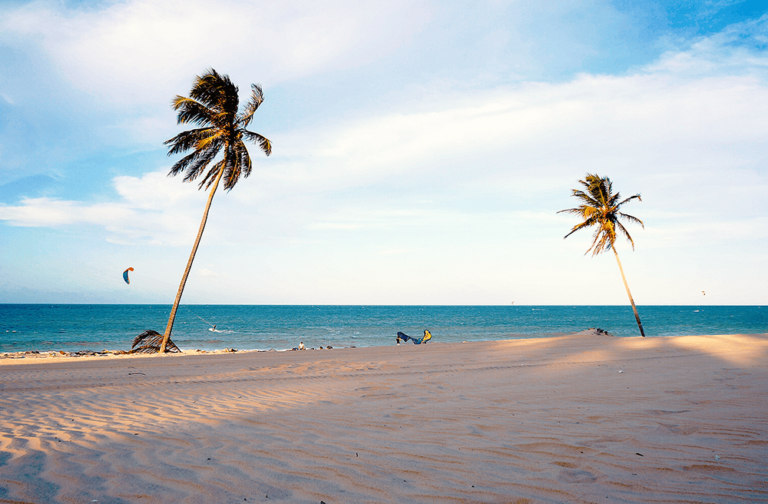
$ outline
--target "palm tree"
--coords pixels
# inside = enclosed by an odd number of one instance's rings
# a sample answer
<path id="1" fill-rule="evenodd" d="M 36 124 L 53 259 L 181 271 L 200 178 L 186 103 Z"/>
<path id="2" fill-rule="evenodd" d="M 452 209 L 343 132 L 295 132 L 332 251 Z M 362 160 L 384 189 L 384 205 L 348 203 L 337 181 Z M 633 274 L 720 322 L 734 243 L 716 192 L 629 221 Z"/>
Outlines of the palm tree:
<path id="1" fill-rule="evenodd" d="M 640 193 L 620 201 L 620 193 L 612 193 L 612 183 L 608 177 L 601 177 L 597 175 L 587 174 L 586 179 L 578 181 L 586 188 L 586 192 L 581 190 L 574 190 L 572 195 L 580 200 L 582 204 L 575 208 L 563 210 L 557 213 L 568 213 L 575 214 L 584 219 L 581 223 L 577 224 L 564 238 L 581 229 L 594 226 L 593 242 L 585 254 L 591 251 L 593 256 L 610 249 L 615 255 L 621 274 L 641 335 L 645 337 L 640 318 L 625 277 L 615 246 L 617 235 L 617 229 L 626 237 L 634 249 L 634 243 L 629 233 L 619 220 L 621 218 L 629 222 L 639 223 L 644 229 L 643 222 L 637 218 L 619 211 L 621 206 L 634 199 L 641 201 Z"/>
<path id="2" fill-rule="evenodd" d="M 173 165 L 169 174 L 174 176 L 186 171 L 183 181 L 190 182 L 203 175 L 198 188 L 211 188 L 200 227 L 171 312 L 159 352 L 164 353 L 171 334 L 180 300 L 206 224 L 211 203 L 220 181 L 224 178 L 224 189 L 231 190 L 242 177 L 248 177 L 252 169 L 252 163 L 244 141 L 256 142 L 267 156 L 271 154 L 272 143 L 265 137 L 246 129 L 264 99 L 261 87 L 253 83 L 251 96 L 243 111 L 239 112 L 238 89 L 227 75 L 221 75 L 211 68 L 206 73 L 196 78 L 188 98 L 176 95 L 172 107 L 178 112 L 177 124 L 193 123 L 200 127 L 183 132 L 164 143 L 169 146 L 168 155 L 191 152 Z M 209 167 L 221 151 L 224 156 Z"/>

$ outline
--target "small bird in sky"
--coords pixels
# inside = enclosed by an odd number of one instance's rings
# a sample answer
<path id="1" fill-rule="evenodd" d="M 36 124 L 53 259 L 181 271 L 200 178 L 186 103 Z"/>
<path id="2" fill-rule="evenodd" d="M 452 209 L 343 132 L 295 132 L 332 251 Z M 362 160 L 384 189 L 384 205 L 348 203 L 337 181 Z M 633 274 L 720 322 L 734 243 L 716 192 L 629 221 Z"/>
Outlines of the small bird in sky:
<path id="1" fill-rule="evenodd" d="M 702 294 L 705 295 L 706 295 L 705 291 L 702 291 Z"/>

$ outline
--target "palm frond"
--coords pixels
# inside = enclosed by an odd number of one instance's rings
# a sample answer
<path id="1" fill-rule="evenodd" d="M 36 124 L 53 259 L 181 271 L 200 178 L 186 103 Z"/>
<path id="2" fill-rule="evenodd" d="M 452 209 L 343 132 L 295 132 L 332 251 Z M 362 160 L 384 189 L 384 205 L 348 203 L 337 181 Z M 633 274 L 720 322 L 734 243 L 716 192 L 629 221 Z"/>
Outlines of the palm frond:
<path id="1" fill-rule="evenodd" d="M 199 142 L 207 142 L 207 140 L 217 135 L 217 130 L 213 128 L 200 128 L 183 132 L 172 138 L 164 142 L 165 145 L 170 145 L 168 155 L 171 155 L 185 152 L 193 148 L 202 148 L 206 147 Z"/>
<path id="2" fill-rule="evenodd" d="M 634 242 L 632 238 L 624 226 L 619 222 L 617 222 L 617 226 L 621 232 L 627 239 L 630 243 L 632 247 L 633 251 L 634 249 Z"/>
<path id="3" fill-rule="evenodd" d="M 265 137 L 257 133 L 247 130 L 243 130 L 242 133 L 244 138 L 249 141 L 256 143 L 258 143 L 263 152 L 268 156 L 271 154 L 272 146 L 271 142 Z"/>
<path id="4" fill-rule="evenodd" d="M 212 128 L 212 134 L 204 137 L 199 140 L 196 145 L 195 148 L 199 150 L 204 150 L 215 144 L 220 148 L 226 141 L 226 131 L 216 128 Z"/>
<path id="5" fill-rule="evenodd" d="M 254 114 L 264 100 L 263 91 L 261 87 L 255 83 L 251 85 L 252 92 L 251 97 L 238 121 L 238 123 L 241 127 L 246 128 L 252 120 Z"/>
<path id="6" fill-rule="evenodd" d="M 618 211 L 618 215 L 622 218 L 626 219 L 627 221 L 635 223 L 640 224 L 643 229 L 644 229 L 644 223 L 639 219 L 633 216 L 619 212 Z"/>
<path id="7" fill-rule="evenodd" d="M 228 75 L 221 75 L 213 69 L 209 69 L 205 74 L 197 77 L 190 93 L 190 97 L 203 103 L 209 107 L 220 112 L 226 110 L 232 110 L 237 111 L 239 102 L 237 86 L 233 84 Z"/>
<path id="8" fill-rule="evenodd" d="M 596 220 L 594 217 L 590 218 L 575 226 L 572 229 L 568 234 L 564 236 L 564 240 L 566 238 L 575 232 L 584 228 L 590 227 L 595 224 Z"/>
<path id="9" fill-rule="evenodd" d="M 588 175 L 586 178 L 586 183 L 588 186 L 588 191 L 596 202 L 602 207 L 609 206 L 609 201 L 612 188 L 612 185 L 610 181 L 607 177 L 602 178 L 597 175 Z"/>
<path id="10" fill-rule="evenodd" d="M 198 186 L 201 190 L 204 186 L 206 190 L 212 185 L 221 170 L 224 168 L 226 160 L 222 159 L 212 166 L 205 174 Z"/>
<path id="11" fill-rule="evenodd" d="M 586 205 L 595 207 L 599 207 L 600 203 L 591 195 L 582 191 L 578 190 L 573 190 L 572 196 L 582 201 Z"/>
<path id="12" fill-rule="evenodd" d="M 250 175 L 252 168 L 252 162 L 250 156 L 246 147 L 242 141 L 238 141 L 235 146 L 236 151 L 241 167 L 243 177 L 246 178 Z"/>
<path id="13" fill-rule="evenodd" d="M 234 145 L 228 145 L 225 155 L 226 165 L 224 176 L 225 182 L 224 188 L 227 190 L 231 190 L 235 185 L 239 179 L 241 169 L 239 156 Z"/>
<path id="14" fill-rule="evenodd" d="M 620 198 L 620 193 L 616 192 L 618 193 L 611 194 L 609 195 L 608 202 L 608 206 L 618 208 L 619 204 L 618 202 Z"/>
<path id="15" fill-rule="evenodd" d="M 187 175 L 184 178 L 184 182 L 192 180 L 199 175 L 199 170 L 204 168 L 216 155 L 219 149 L 214 146 L 210 148 L 202 150 L 196 150 L 181 159 L 174 164 L 169 172 L 169 176 L 175 176 L 184 171 L 187 171 Z"/>
<path id="16" fill-rule="evenodd" d="M 183 180 L 185 182 L 191 182 L 198 178 L 205 170 L 218 154 L 222 147 L 221 143 L 218 143 L 205 150 L 199 151 L 200 155 L 190 163 L 186 170 L 186 174 Z"/>
<path id="17" fill-rule="evenodd" d="M 163 335 L 153 330 L 147 330 L 136 336 L 133 341 L 132 348 L 128 353 L 132 354 L 139 353 L 158 353 L 162 343 Z M 173 353 L 180 353 L 181 351 L 169 338 L 166 348 L 167 351 Z"/>
<path id="18" fill-rule="evenodd" d="M 193 123 L 202 126 L 207 126 L 213 123 L 216 112 L 207 107 L 203 104 L 195 100 L 177 95 L 173 101 L 172 108 L 178 112 L 177 117 L 177 124 Z"/>
<path id="19" fill-rule="evenodd" d="M 617 208 L 634 199 L 639 199 L 637 200 L 642 201 L 640 193 L 635 195 L 631 196 L 616 204 Z M 617 200 L 618 198 L 618 192 L 617 194 Z"/>

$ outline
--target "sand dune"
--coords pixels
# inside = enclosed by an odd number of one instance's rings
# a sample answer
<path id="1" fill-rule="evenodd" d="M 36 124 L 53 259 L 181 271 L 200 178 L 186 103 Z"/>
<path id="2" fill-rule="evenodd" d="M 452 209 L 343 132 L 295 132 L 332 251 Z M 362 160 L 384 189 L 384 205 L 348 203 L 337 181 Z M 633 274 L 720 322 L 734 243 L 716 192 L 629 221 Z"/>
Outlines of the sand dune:
<path id="1" fill-rule="evenodd" d="M 614 338 L 581 335 L 544 339 L 294 352 L 0 361 L 0 502 L 75 503 L 181 502 L 186 503 L 261 502 L 311 503 L 444 502 L 768 502 L 768 335 L 709 336 L 662 338 Z"/>

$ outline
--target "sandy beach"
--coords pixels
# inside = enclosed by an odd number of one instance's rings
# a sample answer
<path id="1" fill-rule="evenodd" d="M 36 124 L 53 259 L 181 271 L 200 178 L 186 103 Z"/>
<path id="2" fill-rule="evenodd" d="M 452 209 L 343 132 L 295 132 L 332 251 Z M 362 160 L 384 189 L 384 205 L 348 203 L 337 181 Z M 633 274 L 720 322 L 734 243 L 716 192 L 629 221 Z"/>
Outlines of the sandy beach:
<path id="1" fill-rule="evenodd" d="M 542 339 L 285 352 L 257 352 L 211 355 L 133 356 L 0 360 L 0 503 L 267 502 L 306 503 L 451 502 L 476 503 L 571 502 L 767 502 L 768 490 L 768 334 L 647 338 L 619 338 L 579 335 Z"/>

